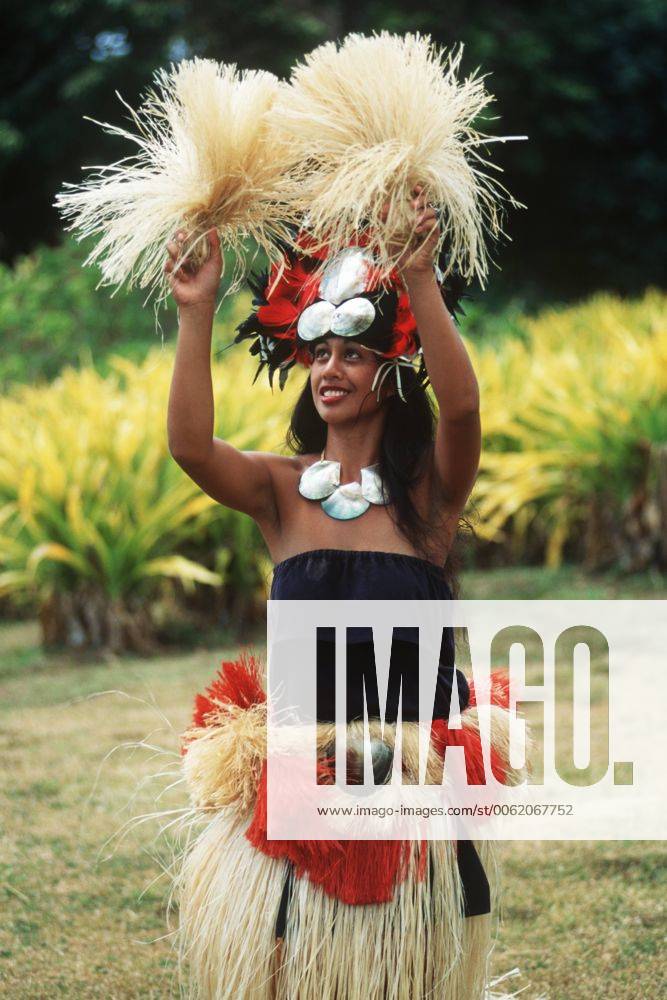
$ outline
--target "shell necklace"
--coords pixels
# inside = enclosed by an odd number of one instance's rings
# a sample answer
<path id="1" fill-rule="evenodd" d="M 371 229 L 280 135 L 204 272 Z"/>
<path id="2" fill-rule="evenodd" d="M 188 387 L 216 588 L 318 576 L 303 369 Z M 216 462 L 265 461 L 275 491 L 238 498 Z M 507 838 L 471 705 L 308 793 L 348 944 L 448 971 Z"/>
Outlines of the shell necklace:
<path id="1" fill-rule="evenodd" d="M 322 508 L 327 515 L 337 520 L 349 520 L 359 517 L 367 511 L 371 504 L 386 505 L 389 501 L 385 492 L 377 464 L 361 469 L 361 483 L 355 481 L 341 485 L 340 481 L 341 465 L 338 461 L 324 460 L 324 450 L 320 459 L 308 467 L 301 475 L 298 488 L 301 495 L 310 500 L 320 500 Z"/>

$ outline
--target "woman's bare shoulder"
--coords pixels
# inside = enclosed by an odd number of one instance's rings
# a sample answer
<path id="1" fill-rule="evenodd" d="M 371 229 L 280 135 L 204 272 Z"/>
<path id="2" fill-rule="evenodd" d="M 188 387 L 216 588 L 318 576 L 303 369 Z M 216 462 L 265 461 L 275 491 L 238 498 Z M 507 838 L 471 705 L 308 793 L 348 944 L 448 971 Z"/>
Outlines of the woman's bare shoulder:
<path id="1" fill-rule="evenodd" d="M 298 503 L 298 485 L 300 477 L 305 468 L 319 457 L 310 455 L 284 455 L 273 453 L 262 453 L 261 457 L 272 484 L 272 504 L 270 510 L 260 513 L 255 519 L 263 535 L 272 556 L 281 551 L 287 525 L 292 523 L 296 503 Z"/>
<path id="2" fill-rule="evenodd" d="M 264 453 L 254 453 L 260 455 L 273 475 L 281 478 L 286 476 L 291 477 L 302 472 L 320 456 L 314 455 L 283 455 L 275 453 L 266 452 Z"/>

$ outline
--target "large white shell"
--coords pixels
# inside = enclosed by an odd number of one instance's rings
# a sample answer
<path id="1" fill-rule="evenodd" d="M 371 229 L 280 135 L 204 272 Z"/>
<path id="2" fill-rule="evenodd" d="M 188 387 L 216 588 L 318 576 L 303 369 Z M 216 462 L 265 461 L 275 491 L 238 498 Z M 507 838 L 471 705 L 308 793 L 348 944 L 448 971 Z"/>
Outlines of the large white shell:
<path id="1" fill-rule="evenodd" d="M 375 308 L 372 302 L 365 298 L 353 298 L 346 301 L 336 308 L 331 325 L 331 332 L 336 335 L 345 337 L 360 334 L 370 327 L 375 317 Z"/>
<path id="2" fill-rule="evenodd" d="M 361 490 L 363 497 L 373 504 L 384 505 L 388 504 L 388 499 L 385 495 L 382 488 L 382 481 L 378 471 L 378 467 L 375 465 L 361 469 Z"/>
<path id="3" fill-rule="evenodd" d="M 343 250 L 333 258 L 324 270 L 320 284 L 320 297 L 332 303 L 338 305 L 345 300 L 359 295 L 365 291 L 369 272 L 373 262 L 369 254 L 359 248 L 351 247 Z"/>
<path id="4" fill-rule="evenodd" d="M 335 305 L 328 301 L 318 301 L 307 307 L 300 315 L 297 327 L 298 336 L 304 341 L 312 341 L 324 336 L 331 331 L 331 327 L 335 311 Z"/>
<path id="5" fill-rule="evenodd" d="M 320 460 L 308 467 L 300 477 L 299 486 L 299 493 L 307 499 L 320 500 L 329 496 L 340 485 L 340 463 L 336 461 Z"/>
<path id="6" fill-rule="evenodd" d="M 370 507 L 370 503 L 362 496 L 360 483 L 353 482 L 338 487 L 327 499 L 322 500 L 321 506 L 325 513 L 333 518 L 341 520 L 353 519 L 363 514 Z"/>

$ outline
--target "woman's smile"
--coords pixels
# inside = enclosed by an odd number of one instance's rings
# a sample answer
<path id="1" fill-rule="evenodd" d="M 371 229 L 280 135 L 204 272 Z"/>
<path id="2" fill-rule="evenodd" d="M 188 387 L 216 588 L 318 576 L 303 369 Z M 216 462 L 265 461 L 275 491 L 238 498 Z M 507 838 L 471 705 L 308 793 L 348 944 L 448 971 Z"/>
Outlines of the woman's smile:
<path id="1" fill-rule="evenodd" d="M 338 403 L 353 392 L 353 390 L 339 386 L 325 384 L 320 387 L 320 397 L 324 405 L 329 406 Z"/>

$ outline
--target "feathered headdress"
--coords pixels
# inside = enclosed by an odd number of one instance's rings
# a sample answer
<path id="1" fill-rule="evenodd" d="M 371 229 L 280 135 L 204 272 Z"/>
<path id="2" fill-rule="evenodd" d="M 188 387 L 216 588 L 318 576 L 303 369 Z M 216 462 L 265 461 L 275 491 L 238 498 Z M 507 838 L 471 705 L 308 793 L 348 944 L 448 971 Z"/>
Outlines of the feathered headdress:
<path id="1" fill-rule="evenodd" d="M 216 226 L 223 250 L 231 250 L 240 264 L 235 272 L 236 284 L 242 278 L 241 263 L 245 240 L 249 237 L 274 261 L 279 255 L 278 244 L 289 237 L 289 224 L 297 220 L 289 189 L 299 171 L 291 159 L 289 144 L 273 124 L 272 109 L 281 84 L 271 73 L 251 70 L 238 72 L 235 66 L 195 58 L 155 75 L 155 89 L 150 89 L 138 112 L 127 106 L 136 131 L 98 122 L 106 131 L 134 142 L 139 152 L 107 167 L 97 167 L 82 184 L 66 184 L 55 203 L 79 239 L 93 235 L 99 240 L 85 262 L 100 264 L 103 285 L 137 285 L 165 297 L 169 289 L 163 270 L 166 255 L 165 244 L 180 227 L 190 234 L 177 267 L 187 255 L 193 262 L 204 259 L 208 250 L 206 232 Z"/>
<path id="2" fill-rule="evenodd" d="M 254 311 L 237 329 L 236 342 L 252 339 L 250 352 L 260 360 L 255 378 L 266 368 L 271 386 L 277 370 L 282 389 L 292 367 L 299 362 L 307 367 L 312 363 L 312 346 L 319 339 L 334 335 L 352 339 L 377 354 L 380 360 L 373 387 L 377 392 L 393 370 L 399 394 L 402 398 L 401 368 L 416 365 L 420 383 L 427 380 L 416 322 L 410 306 L 408 293 L 397 271 L 384 278 L 364 236 L 338 253 L 329 254 L 326 249 L 316 247 L 308 234 L 302 231 L 285 250 L 285 257 L 281 264 L 274 264 L 269 271 L 248 280 L 254 293 Z M 453 317 L 461 311 L 460 300 L 464 295 L 465 282 L 458 273 L 449 269 L 446 278 L 439 266 L 437 273 L 444 302 Z"/>

